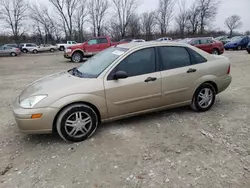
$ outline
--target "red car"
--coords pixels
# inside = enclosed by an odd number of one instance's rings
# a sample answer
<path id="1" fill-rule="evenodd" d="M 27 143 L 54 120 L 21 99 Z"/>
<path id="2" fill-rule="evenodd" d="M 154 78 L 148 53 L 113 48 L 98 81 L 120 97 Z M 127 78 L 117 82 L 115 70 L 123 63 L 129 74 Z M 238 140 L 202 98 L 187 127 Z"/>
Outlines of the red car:
<path id="1" fill-rule="evenodd" d="M 111 41 L 109 37 L 94 37 L 96 38 L 92 38 L 85 42 L 79 45 L 80 44 L 72 46 L 71 46 L 66 49 L 65 50 L 64 57 L 68 59 L 71 59 L 73 62 L 78 63 L 82 61 L 83 57 L 87 57 L 92 56 L 101 51 L 105 49 L 118 44 L 124 43 L 126 42 L 122 42 L 116 43 Z"/>
<path id="2" fill-rule="evenodd" d="M 189 38 L 181 41 L 179 42 L 187 43 L 194 46 L 211 54 L 213 54 L 220 55 L 224 53 L 224 46 L 222 42 L 215 40 L 211 38 Z"/>

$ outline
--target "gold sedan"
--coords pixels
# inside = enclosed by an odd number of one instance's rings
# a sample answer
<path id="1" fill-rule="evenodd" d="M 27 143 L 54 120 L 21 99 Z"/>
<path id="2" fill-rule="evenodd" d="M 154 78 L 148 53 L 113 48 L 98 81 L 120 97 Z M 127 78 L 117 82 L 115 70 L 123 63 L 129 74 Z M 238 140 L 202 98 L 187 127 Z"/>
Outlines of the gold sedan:
<path id="1" fill-rule="evenodd" d="M 79 67 L 52 75 L 39 80 L 28 86 L 17 98 L 13 106 L 14 116 L 20 130 L 28 134 L 38 134 L 51 133 L 56 130 L 64 140 L 76 142 L 82 141 L 92 136 L 101 122 L 111 121 L 154 111 L 183 106 L 190 105 L 193 110 L 201 112 L 209 110 L 214 104 L 216 95 L 225 90 L 231 84 L 230 65 L 228 58 L 221 56 L 211 55 L 187 44 L 171 43 L 145 42 L 147 43 L 132 43 L 120 45 L 106 49 L 90 59 Z"/>

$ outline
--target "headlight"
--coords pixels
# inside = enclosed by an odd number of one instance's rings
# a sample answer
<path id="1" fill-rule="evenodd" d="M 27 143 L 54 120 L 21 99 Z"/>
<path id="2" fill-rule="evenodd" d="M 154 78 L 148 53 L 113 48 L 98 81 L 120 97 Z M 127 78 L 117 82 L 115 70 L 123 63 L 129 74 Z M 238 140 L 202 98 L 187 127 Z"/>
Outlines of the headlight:
<path id="1" fill-rule="evenodd" d="M 33 108 L 36 104 L 48 96 L 46 95 L 40 95 L 36 96 L 33 96 L 23 100 L 22 102 L 21 100 L 20 106 L 23 108 Z"/>
<path id="2" fill-rule="evenodd" d="M 68 53 L 69 53 L 73 50 L 69 49 L 64 50 Z"/>

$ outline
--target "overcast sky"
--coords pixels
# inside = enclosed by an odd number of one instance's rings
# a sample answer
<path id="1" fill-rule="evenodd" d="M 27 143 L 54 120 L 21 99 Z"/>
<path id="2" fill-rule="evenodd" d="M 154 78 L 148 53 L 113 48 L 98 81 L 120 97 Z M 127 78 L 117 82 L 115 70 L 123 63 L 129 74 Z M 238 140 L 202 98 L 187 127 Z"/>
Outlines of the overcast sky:
<path id="1" fill-rule="evenodd" d="M 221 4 L 219 6 L 218 14 L 216 18 L 212 23 L 211 27 L 214 29 L 220 29 L 225 30 L 229 30 L 226 28 L 224 23 L 226 18 L 234 14 L 236 14 L 240 16 L 242 20 L 244 26 L 237 31 L 244 32 L 248 30 L 249 31 L 250 29 L 250 22 L 249 18 L 250 10 L 250 0 L 221 0 Z M 138 0 L 139 4 L 138 10 L 138 13 L 146 12 L 147 11 L 156 10 L 158 6 L 158 0 Z M 35 1 L 40 2 L 38 3 L 43 3 L 49 6 L 48 8 L 52 10 L 55 12 L 52 6 L 49 2 L 49 0 L 26 0 L 31 3 Z M 192 5 L 192 3 L 196 0 L 186 0 L 187 6 L 188 7 Z M 176 4 L 175 9 L 175 14 L 177 14 L 179 10 L 178 6 Z M 171 29 L 175 26 L 174 22 L 171 23 Z M 0 24 L 0 28 L 3 28 L 6 31 L 3 26 L 1 27 L 1 22 Z M 112 10 L 109 10 L 110 13 L 112 13 Z M 178 0 L 176 0 L 177 3 Z M 88 27 L 90 26 L 85 26 Z"/>
<path id="2" fill-rule="evenodd" d="M 221 4 L 219 6 L 218 14 L 215 21 L 213 23 L 214 27 L 212 28 L 220 28 L 224 30 L 228 29 L 226 28 L 224 23 L 226 18 L 234 14 L 236 14 L 240 16 L 242 20 L 243 24 L 243 27 L 238 31 L 245 31 L 250 30 L 250 19 L 249 21 L 250 15 L 250 0 L 221 0 Z M 142 12 L 156 9 L 158 5 L 158 3 L 156 3 L 156 0 L 140 0 L 141 4 L 140 3 L 139 11 Z M 196 0 L 186 0 L 187 6 L 190 6 Z M 175 10 L 178 12 L 178 7 L 176 6 Z"/>

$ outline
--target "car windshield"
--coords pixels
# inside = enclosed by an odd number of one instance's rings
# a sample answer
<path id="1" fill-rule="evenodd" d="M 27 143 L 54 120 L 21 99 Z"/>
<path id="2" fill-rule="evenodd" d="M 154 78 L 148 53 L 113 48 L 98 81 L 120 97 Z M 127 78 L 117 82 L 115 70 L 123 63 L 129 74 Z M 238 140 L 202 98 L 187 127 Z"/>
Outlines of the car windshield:
<path id="1" fill-rule="evenodd" d="M 231 38 L 231 41 L 238 41 L 244 38 L 243 36 L 238 36 Z"/>
<path id="2" fill-rule="evenodd" d="M 117 47 L 111 47 L 97 54 L 96 55 L 89 59 L 79 67 L 76 69 L 72 69 L 71 73 L 76 76 L 87 78 L 96 78 L 111 64 L 118 58 L 128 50 L 129 49 Z"/>
<path id="3" fill-rule="evenodd" d="M 187 39 L 180 40 L 179 42 L 181 43 L 185 43 L 189 44 L 193 39 L 191 39 L 187 38 Z"/>

